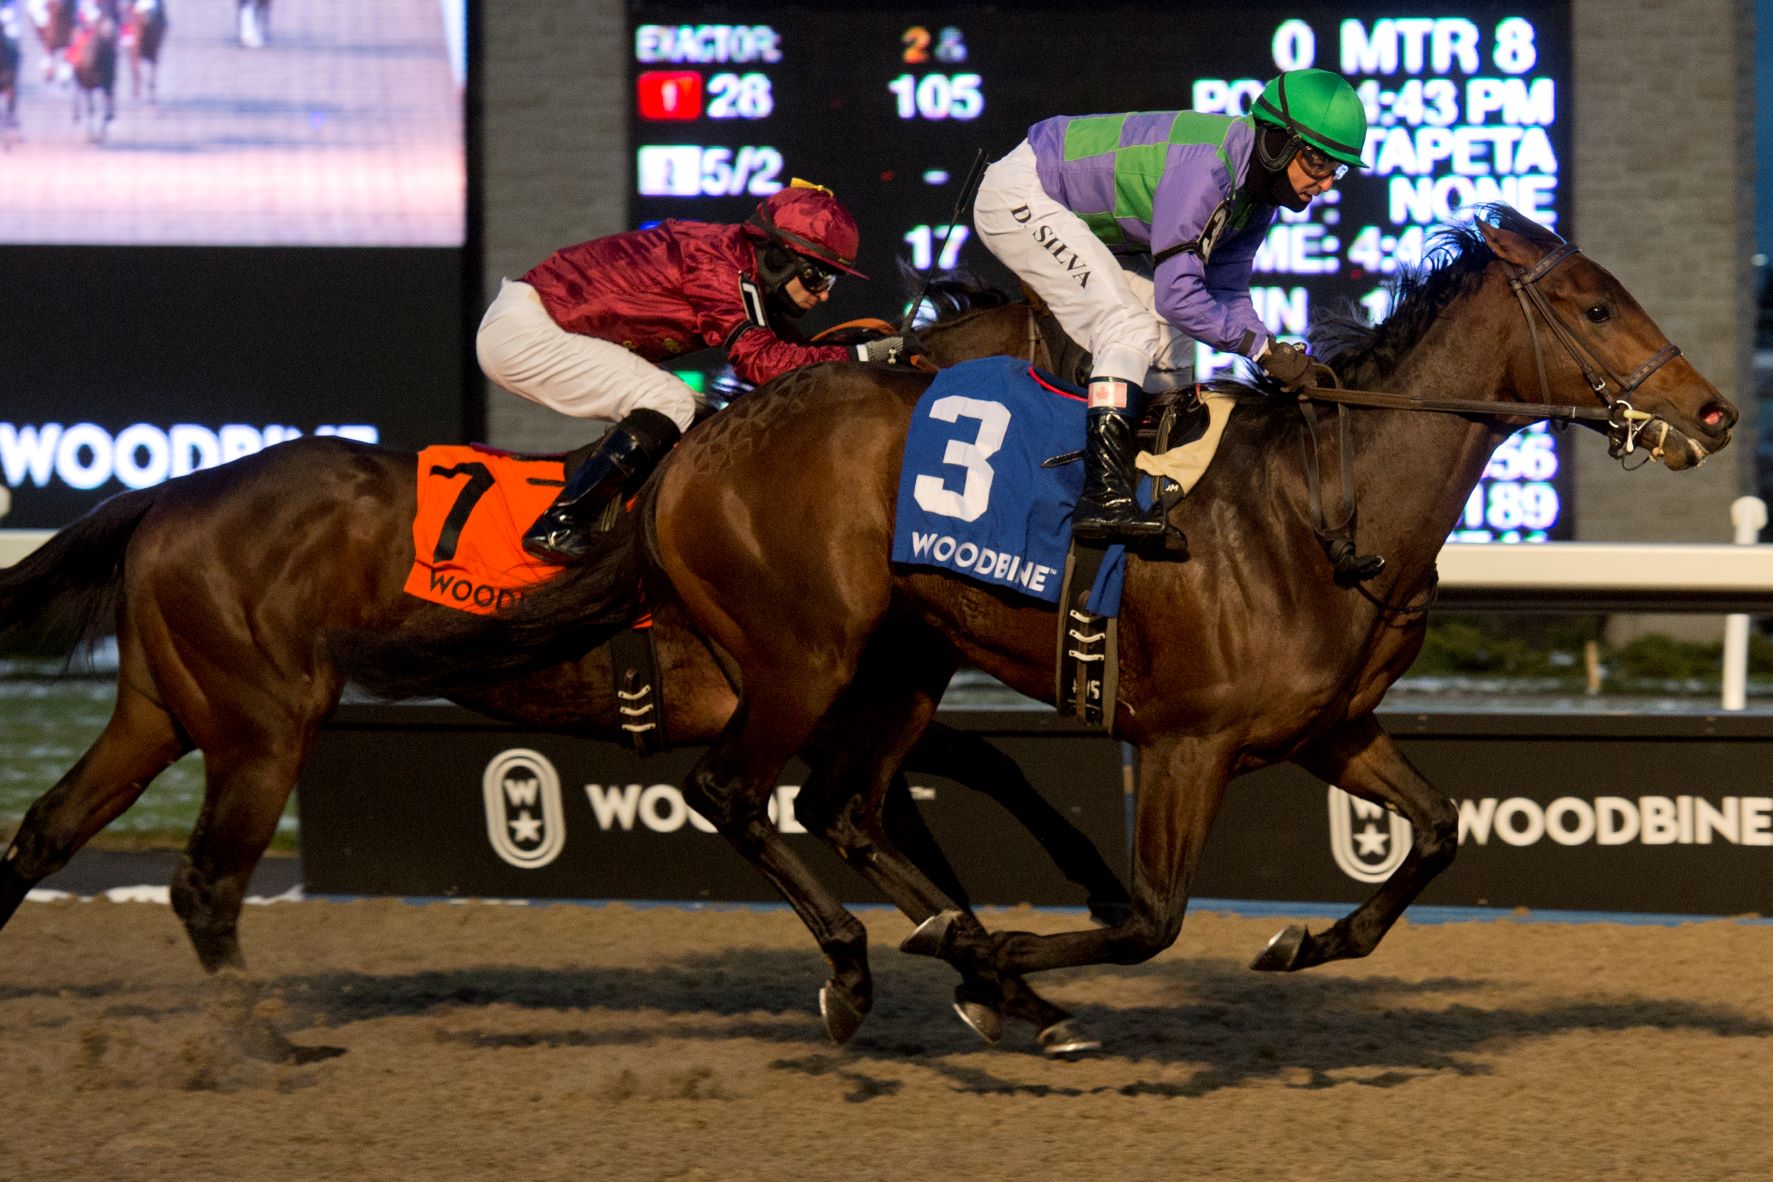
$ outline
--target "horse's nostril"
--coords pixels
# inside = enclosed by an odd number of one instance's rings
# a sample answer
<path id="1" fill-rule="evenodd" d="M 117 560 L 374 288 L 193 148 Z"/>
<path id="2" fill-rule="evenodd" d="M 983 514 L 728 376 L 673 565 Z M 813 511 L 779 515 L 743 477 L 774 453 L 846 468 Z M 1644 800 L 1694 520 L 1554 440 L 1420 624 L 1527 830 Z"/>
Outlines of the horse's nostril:
<path id="1" fill-rule="evenodd" d="M 1727 404 L 1709 403 L 1699 411 L 1699 422 L 1708 429 L 1714 431 L 1727 430 L 1735 425 L 1738 415 L 1734 407 Z"/>

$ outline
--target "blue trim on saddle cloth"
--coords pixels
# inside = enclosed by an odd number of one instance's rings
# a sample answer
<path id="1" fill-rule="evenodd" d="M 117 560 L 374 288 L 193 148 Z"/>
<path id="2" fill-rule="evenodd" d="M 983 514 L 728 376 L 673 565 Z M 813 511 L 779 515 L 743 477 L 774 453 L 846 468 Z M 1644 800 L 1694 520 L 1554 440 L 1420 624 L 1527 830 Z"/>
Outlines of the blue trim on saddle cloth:
<path id="1" fill-rule="evenodd" d="M 991 357 L 959 363 L 940 372 L 917 404 L 909 431 L 899 485 L 893 563 L 932 567 L 1055 605 L 1059 600 L 1074 506 L 1084 484 L 1081 462 L 1043 469 L 1046 458 L 1077 450 L 1086 438 L 1085 393 L 1012 357 Z M 1100 615 L 1117 615 L 1125 568 L 1123 546 L 1108 548 L 1087 607 Z"/>

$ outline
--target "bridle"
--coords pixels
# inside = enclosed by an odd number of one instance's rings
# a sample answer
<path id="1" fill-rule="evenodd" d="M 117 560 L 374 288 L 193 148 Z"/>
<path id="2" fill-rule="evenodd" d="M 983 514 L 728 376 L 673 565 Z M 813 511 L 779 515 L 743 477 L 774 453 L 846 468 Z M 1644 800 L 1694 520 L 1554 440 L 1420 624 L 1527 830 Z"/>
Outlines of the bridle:
<path id="1" fill-rule="evenodd" d="M 1384 569 L 1383 556 L 1358 554 L 1355 544 L 1356 507 L 1352 468 L 1352 442 L 1346 406 L 1429 411 L 1479 417 L 1605 422 L 1610 455 L 1622 461 L 1637 449 L 1639 437 L 1653 422 L 1662 427 L 1652 446 L 1659 449 L 1671 426 L 1663 419 L 1634 407 L 1628 397 L 1662 366 L 1682 353 L 1677 346 L 1668 343 L 1625 376 L 1618 375 L 1550 304 L 1537 282 L 1579 251 L 1573 243 L 1562 243 L 1525 270 L 1501 259 L 1527 324 L 1543 401 L 1536 404 L 1429 398 L 1411 394 L 1345 389 L 1327 365 L 1314 363 L 1312 373 L 1329 383 L 1306 385 L 1298 394 L 1313 528 L 1340 581 L 1354 586 L 1389 614 L 1417 614 L 1434 600 L 1432 584 L 1421 604 L 1395 605 L 1377 599 L 1361 585 Z M 1342 523 L 1333 527 L 1326 522 L 1319 474 L 1317 417 L 1314 403 L 1337 403 L 1339 421 L 1341 482 L 1347 513 Z M 1541 321 L 1576 363 L 1601 406 L 1554 404 L 1539 331 Z"/>
<path id="2" fill-rule="evenodd" d="M 1558 423 L 1577 421 L 1605 422 L 1610 455 L 1619 460 L 1636 452 L 1640 435 L 1654 422 L 1662 426 L 1656 444 L 1665 439 L 1670 424 L 1653 414 L 1635 409 L 1628 397 L 1666 363 L 1682 354 L 1678 346 L 1667 344 L 1625 376 L 1619 376 L 1548 302 L 1537 282 L 1580 251 L 1573 243 L 1563 243 L 1550 251 L 1531 267 L 1523 270 L 1501 259 L 1509 277 L 1509 286 L 1522 307 L 1533 349 L 1542 402 L 1535 404 L 1427 398 L 1416 395 L 1342 388 L 1328 366 L 1316 365 L 1313 374 L 1327 377 L 1329 385 L 1310 385 L 1298 392 L 1301 404 L 1319 401 L 1348 405 L 1417 410 L 1501 418 L 1545 419 Z M 1577 365 L 1601 406 L 1552 404 L 1552 396 L 1539 329 L 1541 321 Z"/>
<path id="3" fill-rule="evenodd" d="M 1537 287 L 1537 281 L 1579 250 L 1573 243 L 1565 243 L 1552 250 L 1530 269 L 1521 272 L 1505 262 L 1511 285 L 1528 323 L 1542 395 L 1549 401 L 1550 387 L 1533 310 L 1537 310 L 1545 325 L 1575 361 L 1588 384 L 1607 409 L 1609 452 L 1617 460 L 1634 452 L 1639 434 L 1652 422 L 1661 422 L 1663 429 L 1657 443 L 1666 436 L 1668 424 L 1656 416 L 1634 409 L 1628 396 L 1666 363 L 1681 355 L 1680 348 L 1669 342 L 1627 375 L 1620 377 L 1557 312 Z"/>

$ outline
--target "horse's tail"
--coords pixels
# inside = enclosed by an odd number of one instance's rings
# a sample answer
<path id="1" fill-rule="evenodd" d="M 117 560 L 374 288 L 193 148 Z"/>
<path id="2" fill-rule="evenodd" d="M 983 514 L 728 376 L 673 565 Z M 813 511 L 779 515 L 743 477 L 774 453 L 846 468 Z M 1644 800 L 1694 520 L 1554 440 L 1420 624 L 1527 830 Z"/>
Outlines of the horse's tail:
<path id="1" fill-rule="evenodd" d="M 600 541 L 598 551 L 586 561 L 569 567 L 531 590 L 513 607 L 488 616 L 436 608 L 421 609 L 402 627 L 389 631 L 339 630 L 328 635 L 328 650 L 347 676 L 376 696 L 389 699 L 458 696 L 580 657 L 640 619 L 648 609 L 645 586 L 654 567 L 644 523 L 651 515 L 653 497 L 650 484 L 639 500 Z"/>
<path id="2" fill-rule="evenodd" d="M 114 630 L 128 543 L 146 514 L 156 502 L 159 490 L 150 488 L 111 497 L 56 534 L 18 563 L 0 569 L 0 651 L 71 655 L 90 646 Z"/>

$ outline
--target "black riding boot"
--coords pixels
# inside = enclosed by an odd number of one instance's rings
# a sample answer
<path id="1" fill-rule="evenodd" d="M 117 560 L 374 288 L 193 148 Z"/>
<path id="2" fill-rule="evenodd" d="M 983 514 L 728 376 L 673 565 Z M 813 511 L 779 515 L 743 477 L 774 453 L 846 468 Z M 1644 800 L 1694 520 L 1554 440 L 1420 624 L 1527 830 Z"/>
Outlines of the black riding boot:
<path id="1" fill-rule="evenodd" d="M 1136 545 L 1162 539 L 1167 525 L 1161 508 L 1142 509 L 1134 496 L 1135 417 L 1110 407 L 1092 407 L 1088 412 L 1084 486 L 1073 514 L 1073 536 L 1080 540 Z"/>
<path id="2" fill-rule="evenodd" d="M 573 475 L 554 502 L 523 535 L 522 544 L 529 553 L 560 565 L 582 560 L 594 549 L 597 522 L 611 500 L 635 489 L 681 435 L 672 419 L 647 408 L 631 412 L 606 434 Z"/>

